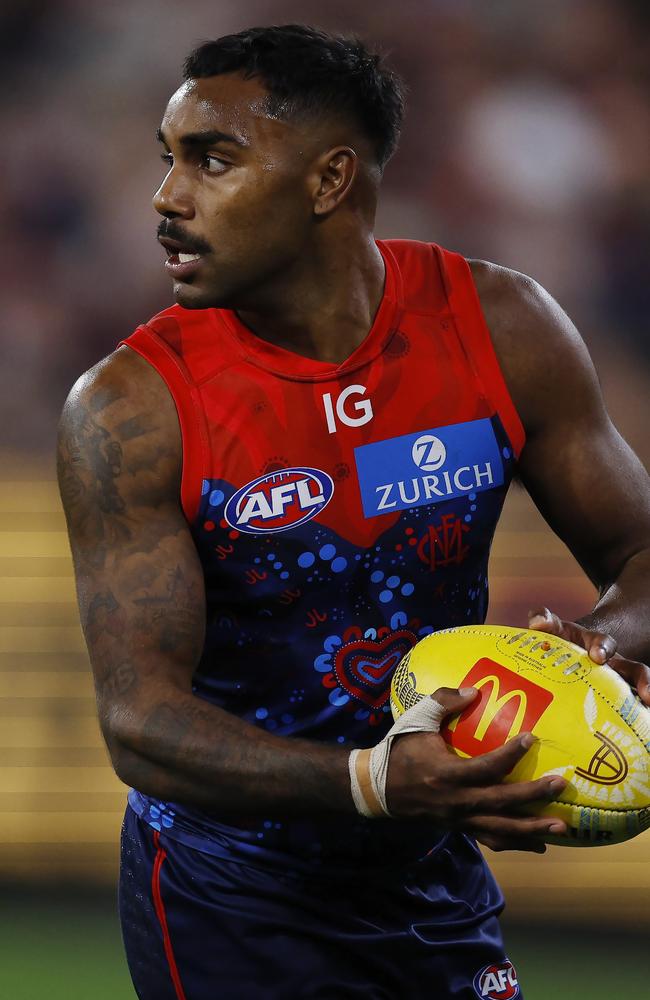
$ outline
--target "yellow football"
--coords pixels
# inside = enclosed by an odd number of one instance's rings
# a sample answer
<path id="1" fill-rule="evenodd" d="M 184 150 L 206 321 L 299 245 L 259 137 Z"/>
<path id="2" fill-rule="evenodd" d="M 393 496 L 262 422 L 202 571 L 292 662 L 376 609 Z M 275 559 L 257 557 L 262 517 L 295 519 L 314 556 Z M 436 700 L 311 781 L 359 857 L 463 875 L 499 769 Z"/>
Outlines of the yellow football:
<path id="1" fill-rule="evenodd" d="M 441 687 L 477 687 L 479 694 L 469 708 L 443 726 L 442 735 L 452 751 L 462 757 L 473 757 L 494 750 L 522 731 L 531 731 L 538 740 L 505 780 L 528 781 L 550 774 L 558 774 L 569 782 L 557 800 L 530 811 L 563 819 L 569 828 L 569 837 L 547 838 L 552 842 L 573 846 L 611 844 L 628 840 L 650 826 L 650 712 L 616 671 L 593 662 L 582 648 L 546 633 L 504 626 L 477 625 L 446 629 L 423 638 L 400 662 L 392 680 L 390 705 L 395 719 L 420 699 Z"/>

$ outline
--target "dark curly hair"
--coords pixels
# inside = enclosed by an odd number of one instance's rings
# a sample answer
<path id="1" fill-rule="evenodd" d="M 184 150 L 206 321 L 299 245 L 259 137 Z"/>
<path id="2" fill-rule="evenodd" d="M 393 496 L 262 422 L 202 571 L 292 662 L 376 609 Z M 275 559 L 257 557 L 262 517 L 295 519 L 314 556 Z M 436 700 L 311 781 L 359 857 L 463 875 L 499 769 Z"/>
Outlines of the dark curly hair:
<path id="1" fill-rule="evenodd" d="M 404 108 L 404 85 L 396 73 L 386 66 L 381 55 L 371 51 L 356 37 L 335 36 L 309 26 L 292 25 L 256 27 L 200 44 L 185 60 L 183 74 L 185 81 L 241 71 L 245 78 L 258 78 L 269 92 L 267 107 L 270 114 L 284 118 L 330 114 L 351 119 L 371 142 L 378 166 L 382 169 L 397 147 Z"/>

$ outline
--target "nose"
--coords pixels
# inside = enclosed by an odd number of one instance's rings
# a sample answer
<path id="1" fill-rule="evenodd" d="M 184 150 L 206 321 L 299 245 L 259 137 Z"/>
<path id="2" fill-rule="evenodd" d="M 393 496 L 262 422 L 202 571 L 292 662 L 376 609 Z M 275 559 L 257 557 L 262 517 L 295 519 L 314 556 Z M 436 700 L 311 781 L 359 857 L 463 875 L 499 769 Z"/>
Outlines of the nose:
<path id="1" fill-rule="evenodd" d="M 190 194 L 188 182 L 176 168 L 172 167 L 169 171 L 153 197 L 153 207 L 162 216 L 168 218 L 174 217 L 191 218 L 194 214 L 193 202 Z"/>

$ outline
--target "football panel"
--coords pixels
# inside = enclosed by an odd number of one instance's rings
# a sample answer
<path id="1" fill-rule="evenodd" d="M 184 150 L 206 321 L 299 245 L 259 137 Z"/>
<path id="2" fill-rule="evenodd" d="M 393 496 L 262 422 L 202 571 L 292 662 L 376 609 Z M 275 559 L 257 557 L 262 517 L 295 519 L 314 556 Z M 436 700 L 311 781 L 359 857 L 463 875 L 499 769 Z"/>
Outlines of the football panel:
<path id="1" fill-rule="evenodd" d="M 578 847 L 606 846 L 624 842 L 636 836 L 650 827 L 650 806 L 638 809 L 621 812 L 613 810 L 598 809 L 556 801 L 540 809 L 538 815 L 562 819 L 570 829 L 567 836 L 548 836 L 544 838 L 547 843 L 561 846 Z"/>

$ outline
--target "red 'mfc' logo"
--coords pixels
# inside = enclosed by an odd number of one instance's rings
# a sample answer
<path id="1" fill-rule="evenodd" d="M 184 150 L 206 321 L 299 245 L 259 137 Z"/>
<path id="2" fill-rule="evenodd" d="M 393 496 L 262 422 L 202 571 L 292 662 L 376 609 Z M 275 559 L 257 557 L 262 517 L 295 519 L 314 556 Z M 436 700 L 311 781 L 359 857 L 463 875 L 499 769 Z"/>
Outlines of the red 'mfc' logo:
<path id="1" fill-rule="evenodd" d="M 521 995 L 516 972 L 511 962 L 506 958 L 502 963 L 489 965 L 480 970 L 474 978 L 473 987 L 480 1000 L 514 1000 Z"/>
<path id="2" fill-rule="evenodd" d="M 477 687 L 480 696 L 459 716 L 443 729 L 442 735 L 453 748 L 471 757 L 477 756 L 498 748 L 522 731 L 532 731 L 553 700 L 553 694 L 540 686 L 485 656 L 475 664 L 459 684 L 459 687 Z"/>

